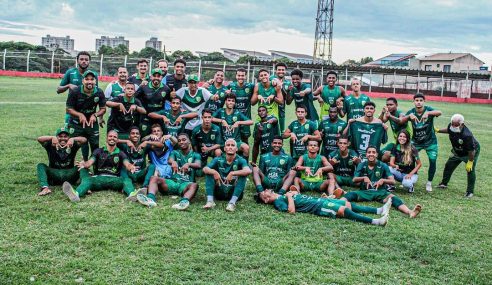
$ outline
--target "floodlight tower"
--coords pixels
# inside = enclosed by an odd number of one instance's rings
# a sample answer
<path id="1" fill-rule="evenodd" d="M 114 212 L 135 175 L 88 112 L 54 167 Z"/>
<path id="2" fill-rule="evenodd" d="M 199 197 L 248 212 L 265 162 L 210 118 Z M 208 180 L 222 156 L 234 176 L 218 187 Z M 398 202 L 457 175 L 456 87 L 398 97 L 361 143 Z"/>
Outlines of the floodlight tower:
<path id="1" fill-rule="evenodd" d="M 317 11 L 316 24 L 315 37 L 313 59 L 315 62 L 320 60 L 324 63 L 331 63 L 332 53 L 333 20 L 334 0 L 318 0 L 318 7 Z"/>

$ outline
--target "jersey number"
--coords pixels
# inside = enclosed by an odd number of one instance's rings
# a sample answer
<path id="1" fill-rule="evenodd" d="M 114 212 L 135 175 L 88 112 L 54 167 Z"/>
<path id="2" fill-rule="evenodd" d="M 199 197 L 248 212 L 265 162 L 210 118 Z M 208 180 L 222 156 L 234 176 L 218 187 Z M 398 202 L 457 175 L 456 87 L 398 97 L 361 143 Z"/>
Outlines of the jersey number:
<path id="1" fill-rule="evenodd" d="M 359 145 L 359 149 L 362 150 L 366 150 L 368 148 L 370 140 L 370 135 L 366 134 L 362 134 L 361 137 L 362 141 L 363 140 L 361 144 Z"/>

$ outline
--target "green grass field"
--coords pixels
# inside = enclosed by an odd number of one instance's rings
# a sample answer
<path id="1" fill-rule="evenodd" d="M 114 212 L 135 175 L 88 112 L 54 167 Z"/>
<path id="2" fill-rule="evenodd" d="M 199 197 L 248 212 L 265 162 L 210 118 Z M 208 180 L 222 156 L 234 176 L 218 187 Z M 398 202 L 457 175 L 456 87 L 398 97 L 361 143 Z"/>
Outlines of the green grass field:
<path id="1" fill-rule="evenodd" d="M 488 180 L 492 175 L 491 153 L 487 151 L 492 147 L 492 129 L 488 120 L 492 106 L 428 102 L 445 113 L 437 121 L 437 126 L 444 127 L 453 113 L 463 113 L 468 125 L 481 144 L 482 150 L 478 165 L 476 196 L 469 200 L 463 198 L 466 185 L 464 165 L 458 168 L 447 190 L 435 189 L 432 194 L 425 193 L 424 185 L 427 177 L 427 157 L 423 154 L 423 167 L 415 194 L 411 195 L 399 190 L 399 194 L 410 207 L 419 202 L 423 205 L 423 213 L 416 219 L 410 219 L 393 210 L 387 228 L 375 227 L 341 219 L 333 220 L 306 214 L 289 215 L 277 212 L 270 206 L 256 204 L 252 198 L 254 188 L 251 180 L 248 184 L 247 194 L 233 215 L 224 211 L 226 204 L 220 202 L 214 210 L 205 211 L 200 208 L 205 202 L 203 180 L 198 195 L 187 212 L 176 212 L 169 207 L 176 201 L 158 195 L 158 208 L 149 209 L 137 204 L 127 203 L 121 193 L 99 192 L 84 198 L 77 204 L 71 204 L 58 187 L 54 187 L 54 193 L 45 197 L 37 197 L 36 163 L 47 161 L 46 151 L 35 141 L 38 136 L 52 134 L 63 122 L 65 95 L 56 95 L 57 80 L 0 77 L 0 169 L 0 262 L 0 284 L 70 284 L 81 282 L 88 284 L 219 284 L 273 283 L 285 284 L 490 284 L 492 277 L 492 236 L 491 187 Z M 439 183 L 450 146 L 447 136 L 439 135 L 440 152 L 435 185 Z M 401 102 L 400 106 L 404 111 L 410 108 L 412 102 Z M 289 122 L 295 118 L 290 106 L 287 113 Z M 379 111 L 384 101 L 376 100 Z"/>

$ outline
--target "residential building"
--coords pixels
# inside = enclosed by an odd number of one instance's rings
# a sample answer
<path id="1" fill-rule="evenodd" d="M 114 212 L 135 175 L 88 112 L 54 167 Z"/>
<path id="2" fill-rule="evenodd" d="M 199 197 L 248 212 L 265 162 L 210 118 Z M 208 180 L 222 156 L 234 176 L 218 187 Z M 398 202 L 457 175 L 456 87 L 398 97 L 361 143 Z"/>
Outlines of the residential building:
<path id="1" fill-rule="evenodd" d="M 74 51 L 74 39 L 70 39 L 70 36 L 60 37 L 54 37 L 48 34 L 46 37 L 42 37 L 42 46 L 46 47 L 48 50 L 52 51 L 57 49 L 58 48 L 62 49 L 70 53 Z"/>
<path id="2" fill-rule="evenodd" d="M 124 38 L 123 36 L 113 37 L 113 38 L 106 36 L 101 36 L 101 38 L 100 39 L 96 39 L 96 43 L 95 48 L 96 46 L 96 52 L 99 51 L 100 47 L 103 46 L 108 46 L 112 48 L 114 48 L 120 45 L 125 45 L 129 50 L 129 41 Z"/>
<path id="3" fill-rule="evenodd" d="M 150 39 L 145 42 L 145 47 L 149 47 L 154 49 L 158 51 L 162 51 L 162 41 L 159 41 L 157 37 L 151 37 Z"/>
<path id="4" fill-rule="evenodd" d="M 267 60 L 265 61 L 271 60 L 271 56 L 265 53 L 254 51 L 243 50 L 224 48 L 220 48 L 223 52 L 225 57 L 235 62 L 241 57 L 246 56 L 250 56 L 254 58 L 256 58 L 260 60 Z"/>
<path id="5" fill-rule="evenodd" d="M 389 67 L 393 68 L 395 67 L 408 68 L 412 59 L 416 57 L 417 54 L 411 53 L 404 53 L 400 54 L 391 54 L 381 58 L 375 60 L 371 62 L 367 63 L 362 66 L 366 67 Z"/>
<path id="6" fill-rule="evenodd" d="M 454 72 L 474 72 L 483 73 L 480 69 L 484 63 L 484 62 L 476 57 L 469 53 L 438 53 L 422 57 L 417 59 L 411 63 L 411 68 L 429 71 Z"/>

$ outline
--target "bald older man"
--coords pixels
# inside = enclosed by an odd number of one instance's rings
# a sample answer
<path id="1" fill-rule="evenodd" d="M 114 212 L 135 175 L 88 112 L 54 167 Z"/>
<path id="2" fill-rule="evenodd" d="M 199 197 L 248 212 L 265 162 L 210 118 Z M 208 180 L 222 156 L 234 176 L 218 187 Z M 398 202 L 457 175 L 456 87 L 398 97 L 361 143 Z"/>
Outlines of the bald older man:
<path id="1" fill-rule="evenodd" d="M 465 196 L 467 198 L 473 197 L 476 176 L 475 172 L 477 160 L 480 153 L 480 145 L 471 132 L 465 125 L 465 121 L 463 115 L 459 114 L 454 114 L 447 128 L 439 129 L 437 133 L 445 133 L 449 134 L 449 138 L 452 146 L 451 155 L 446 162 L 441 183 L 439 184 L 439 188 L 447 188 L 447 185 L 454 171 L 462 161 L 466 164 L 465 168 L 467 172 L 467 188 Z"/>

